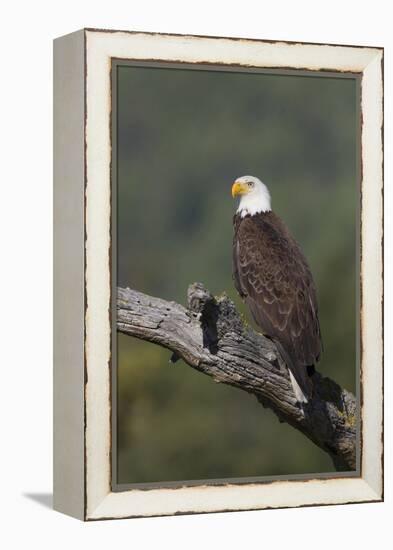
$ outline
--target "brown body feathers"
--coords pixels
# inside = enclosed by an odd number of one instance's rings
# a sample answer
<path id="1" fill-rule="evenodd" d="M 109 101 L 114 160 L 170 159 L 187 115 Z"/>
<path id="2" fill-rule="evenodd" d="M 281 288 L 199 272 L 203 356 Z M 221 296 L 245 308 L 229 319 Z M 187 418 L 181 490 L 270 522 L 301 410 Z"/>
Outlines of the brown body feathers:
<path id="1" fill-rule="evenodd" d="M 319 360 L 322 346 L 315 286 L 309 266 L 299 246 L 290 234 L 284 223 L 271 211 L 242 217 L 238 213 L 234 217 L 233 263 L 233 274 L 236 289 L 248 305 L 255 321 L 265 335 L 273 339 L 278 345 L 288 366 L 305 396 L 309 398 L 312 393 L 312 385 L 307 372 L 307 367 L 313 365 Z"/>

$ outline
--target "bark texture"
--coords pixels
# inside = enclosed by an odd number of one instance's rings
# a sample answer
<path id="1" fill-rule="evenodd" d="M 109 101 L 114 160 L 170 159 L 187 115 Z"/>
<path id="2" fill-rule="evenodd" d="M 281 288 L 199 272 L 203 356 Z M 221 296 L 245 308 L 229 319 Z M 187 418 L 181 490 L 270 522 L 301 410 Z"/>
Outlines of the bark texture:
<path id="1" fill-rule="evenodd" d="M 211 377 L 217 382 L 228 384 L 254 395 L 263 406 L 271 409 L 281 422 L 286 422 L 300 431 L 330 455 L 338 472 L 356 470 L 356 430 L 357 418 L 355 397 L 332 380 L 315 372 L 312 377 L 314 392 L 312 400 L 301 408 L 296 401 L 286 365 L 273 342 L 247 325 L 237 311 L 233 302 L 224 295 L 216 299 L 201 283 L 193 283 L 188 290 L 188 307 L 144 294 L 131 289 L 118 288 L 117 315 L 117 327 L 120 332 L 163 346 L 172 352 L 172 361 L 181 358 L 191 367 Z"/>

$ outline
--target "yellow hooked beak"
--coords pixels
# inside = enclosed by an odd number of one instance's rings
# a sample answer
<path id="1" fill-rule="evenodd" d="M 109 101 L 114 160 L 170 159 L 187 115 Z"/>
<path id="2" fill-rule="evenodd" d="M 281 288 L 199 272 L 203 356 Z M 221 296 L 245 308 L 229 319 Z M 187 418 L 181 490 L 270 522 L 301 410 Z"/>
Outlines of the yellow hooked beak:
<path id="1" fill-rule="evenodd" d="M 232 196 L 233 198 L 238 195 L 243 195 L 248 193 L 249 192 L 249 188 L 247 184 L 238 182 L 235 181 L 232 186 Z"/>

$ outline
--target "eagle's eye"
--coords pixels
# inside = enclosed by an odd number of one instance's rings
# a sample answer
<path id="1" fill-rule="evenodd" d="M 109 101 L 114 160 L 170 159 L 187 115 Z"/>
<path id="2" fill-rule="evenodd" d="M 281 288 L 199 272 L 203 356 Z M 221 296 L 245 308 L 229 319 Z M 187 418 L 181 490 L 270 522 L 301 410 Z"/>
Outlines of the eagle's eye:
<path id="1" fill-rule="evenodd" d="M 247 182 L 249 187 L 252 188 L 254 187 L 254 182 L 248 181 L 250 182 Z"/>

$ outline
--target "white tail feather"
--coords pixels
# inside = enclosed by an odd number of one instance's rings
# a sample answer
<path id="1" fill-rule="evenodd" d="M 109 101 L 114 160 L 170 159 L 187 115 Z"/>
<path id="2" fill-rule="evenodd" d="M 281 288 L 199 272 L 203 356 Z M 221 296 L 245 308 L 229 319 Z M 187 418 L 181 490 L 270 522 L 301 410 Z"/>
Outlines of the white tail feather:
<path id="1" fill-rule="evenodd" d="M 290 369 L 288 369 L 289 371 L 290 378 L 292 385 L 296 398 L 299 403 L 308 403 L 308 399 L 307 398 L 301 389 Z"/>

